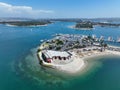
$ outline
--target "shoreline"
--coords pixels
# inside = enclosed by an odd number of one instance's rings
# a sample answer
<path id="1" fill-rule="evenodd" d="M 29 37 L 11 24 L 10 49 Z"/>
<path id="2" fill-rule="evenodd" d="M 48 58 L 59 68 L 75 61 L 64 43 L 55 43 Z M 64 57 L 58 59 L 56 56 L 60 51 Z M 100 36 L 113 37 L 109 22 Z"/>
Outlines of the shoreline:
<path id="1" fill-rule="evenodd" d="M 71 29 L 82 30 L 93 30 L 95 28 L 75 28 L 75 26 L 73 25 L 67 27 Z"/>
<path id="2" fill-rule="evenodd" d="M 74 61 L 66 65 L 58 67 L 59 68 L 55 68 L 63 72 L 69 73 L 70 74 L 74 74 L 78 72 L 83 70 L 86 66 L 86 63 L 81 59 L 77 57 L 77 58 L 74 59 Z M 79 62 L 78 63 L 78 61 L 79 61 Z"/>
<path id="3" fill-rule="evenodd" d="M 48 26 L 48 24 L 42 25 L 34 25 L 22 26 L 13 25 L 9 24 L 5 24 L 6 26 L 11 27 L 37 27 Z"/>
<path id="4" fill-rule="evenodd" d="M 120 56 L 120 52 L 107 50 L 103 52 L 92 53 L 89 55 L 85 55 L 81 57 L 78 55 L 74 56 L 73 58 L 73 62 L 69 63 L 70 64 L 60 65 L 56 65 L 54 64 L 50 66 L 53 67 L 55 69 L 65 73 L 72 74 L 77 74 L 79 71 L 79 73 L 83 71 L 87 66 L 88 62 L 87 64 L 87 60 L 91 60 L 89 59 L 94 58 L 105 56 L 112 56 L 110 55 L 114 56 L 112 55 Z"/>
<path id="5" fill-rule="evenodd" d="M 37 52 L 40 63 L 42 65 L 46 67 L 52 68 L 60 71 L 66 73 L 73 74 L 78 73 L 78 72 L 83 70 L 86 66 L 87 68 L 87 61 L 91 58 L 102 56 L 106 56 L 111 55 L 109 56 L 113 55 L 120 56 L 120 47 L 118 50 L 118 47 L 114 46 L 115 47 L 103 45 L 99 44 L 101 43 L 96 43 L 92 45 L 89 43 L 91 42 L 88 37 L 83 37 L 83 38 L 78 35 L 79 36 L 71 35 L 61 35 L 61 36 L 54 38 L 52 42 L 52 40 L 50 40 L 46 43 L 41 44 Z M 84 43 L 80 42 L 81 41 L 76 42 L 74 42 L 78 40 L 84 40 Z M 61 48 L 58 50 L 55 48 L 59 46 Z M 49 45 L 53 45 L 52 49 L 51 50 Z M 85 47 L 80 47 L 80 45 L 85 45 Z M 58 43 L 59 41 L 60 45 L 56 43 Z M 67 43 L 66 41 L 67 39 Z M 72 46 L 71 44 L 72 42 Z"/>

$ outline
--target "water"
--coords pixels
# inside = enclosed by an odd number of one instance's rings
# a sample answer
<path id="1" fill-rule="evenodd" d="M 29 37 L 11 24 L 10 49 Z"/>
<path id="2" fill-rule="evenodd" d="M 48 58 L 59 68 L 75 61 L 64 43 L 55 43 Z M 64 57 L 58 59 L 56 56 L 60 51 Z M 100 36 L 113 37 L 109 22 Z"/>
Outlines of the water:
<path id="1" fill-rule="evenodd" d="M 81 31 L 68 28 L 68 26 L 72 25 L 75 23 L 65 22 L 56 22 L 58 23 L 51 24 L 47 26 L 39 27 L 9 27 L 4 25 L 0 25 L 0 90 L 47 90 L 51 89 L 56 90 L 61 90 L 61 89 L 65 90 L 69 89 L 70 90 L 79 90 L 77 89 L 86 90 L 120 90 L 120 79 L 119 74 L 120 76 L 120 69 L 119 71 L 120 65 L 120 58 L 115 56 L 107 57 L 102 57 L 96 58 L 89 60 L 89 64 L 85 70 L 82 74 L 74 75 L 70 76 L 65 74 L 65 75 L 50 69 L 42 68 L 38 63 L 38 61 L 36 55 L 36 49 L 40 44 L 40 40 L 52 38 L 54 34 L 58 33 L 69 34 L 83 34 L 87 35 L 92 34 L 90 35 L 95 34 L 98 36 L 106 36 L 104 37 L 112 36 L 116 39 L 120 34 L 120 28 L 98 27 L 91 31 L 87 31 L 81 30 Z M 120 46 L 120 44 L 119 43 L 113 44 L 115 43 L 110 43 L 113 45 Z"/>

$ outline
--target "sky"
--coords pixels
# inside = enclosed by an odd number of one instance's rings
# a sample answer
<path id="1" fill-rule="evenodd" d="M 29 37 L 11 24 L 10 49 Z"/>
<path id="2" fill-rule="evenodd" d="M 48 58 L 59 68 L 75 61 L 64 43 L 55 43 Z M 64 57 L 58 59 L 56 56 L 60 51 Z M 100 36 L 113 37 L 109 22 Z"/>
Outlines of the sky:
<path id="1" fill-rule="evenodd" d="M 0 0 L 0 17 L 14 17 L 31 18 L 105 18 L 120 17 L 120 0 Z"/>

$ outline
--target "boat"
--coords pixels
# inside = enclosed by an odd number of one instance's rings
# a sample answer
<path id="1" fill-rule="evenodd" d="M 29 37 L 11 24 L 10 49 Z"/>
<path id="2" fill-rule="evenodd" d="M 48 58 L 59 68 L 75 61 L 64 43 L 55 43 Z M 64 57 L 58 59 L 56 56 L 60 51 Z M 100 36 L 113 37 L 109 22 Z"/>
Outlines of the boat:
<path id="1" fill-rule="evenodd" d="M 40 40 L 40 42 L 43 42 L 45 40 Z"/>
<path id="2" fill-rule="evenodd" d="M 117 42 L 120 43 L 120 38 L 119 39 L 118 37 Z"/>
<path id="3" fill-rule="evenodd" d="M 108 37 L 108 41 L 111 42 L 113 41 L 113 38 L 112 37 Z"/>

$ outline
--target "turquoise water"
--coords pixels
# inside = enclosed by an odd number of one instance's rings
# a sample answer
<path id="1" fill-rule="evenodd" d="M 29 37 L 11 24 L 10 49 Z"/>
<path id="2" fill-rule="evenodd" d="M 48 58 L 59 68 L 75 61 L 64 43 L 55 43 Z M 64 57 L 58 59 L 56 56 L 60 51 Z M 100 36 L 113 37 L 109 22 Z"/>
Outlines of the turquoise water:
<path id="1" fill-rule="evenodd" d="M 120 28 L 111 28 L 107 27 L 101 28 L 103 27 L 97 27 L 91 31 L 87 31 L 81 30 L 81 31 L 68 28 L 68 26 L 72 25 L 75 23 L 65 22 L 59 22 L 43 27 L 9 27 L 4 25 L 0 25 L 0 90 L 47 90 L 51 89 L 56 90 L 61 90 L 61 89 L 65 90 L 69 89 L 70 90 L 79 90 L 77 89 L 86 90 L 120 90 L 120 68 L 120 58 L 115 56 L 102 57 L 96 58 L 89 60 L 89 64 L 85 70 L 82 74 L 74 75 L 64 75 L 59 73 L 54 70 L 50 70 L 42 67 L 38 64 L 38 61 L 36 57 L 36 49 L 39 44 L 40 46 L 40 40 L 43 39 L 48 39 L 52 38 L 54 34 L 58 33 L 69 34 L 83 34 L 87 35 L 92 34 L 90 35 L 95 34 L 98 36 L 106 36 L 104 37 L 112 36 L 116 38 L 120 35 Z M 113 45 L 120 46 L 120 44 L 118 43 L 110 43 Z"/>

